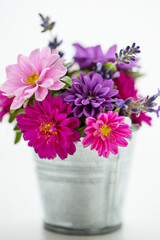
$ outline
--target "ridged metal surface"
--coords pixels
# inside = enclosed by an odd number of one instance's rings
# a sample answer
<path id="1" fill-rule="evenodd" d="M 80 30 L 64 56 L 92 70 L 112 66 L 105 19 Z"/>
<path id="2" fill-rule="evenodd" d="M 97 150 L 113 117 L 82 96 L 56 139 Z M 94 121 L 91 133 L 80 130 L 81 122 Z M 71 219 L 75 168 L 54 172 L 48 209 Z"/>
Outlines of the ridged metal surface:
<path id="1" fill-rule="evenodd" d="M 95 232 L 105 228 L 109 229 L 120 225 L 122 221 L 121 214 L 125 190 L 132 152 L 133 146 L 133 139 L 131 139 L 127 148 L 120 148 L 119 154 L 115 156 L 111 154 L 109 158 L 107 159 L 99 157 L 96 151 L 91 151 L 89 147 L 83 148 L 81 142 L 77 143 L 76 148 L 77 150 L 74 156 L 69 156 L 66 160 L 62 161 L 61 159 L 57 158 L 53 160 L 39 159 L 35 153 L 35 159 L 38 178 L 43 209 L 44 221 L 48 226 L 52 226 L 63 229 L 74 229 L 75 231 L 86 230 Z"/>

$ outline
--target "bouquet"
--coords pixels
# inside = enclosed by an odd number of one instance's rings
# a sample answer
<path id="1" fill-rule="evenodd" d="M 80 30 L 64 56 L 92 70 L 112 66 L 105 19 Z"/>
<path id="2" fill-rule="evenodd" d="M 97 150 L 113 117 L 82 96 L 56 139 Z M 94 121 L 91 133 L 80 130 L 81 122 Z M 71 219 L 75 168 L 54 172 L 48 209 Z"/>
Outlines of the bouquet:
<path id="1" fill-rule="evenodd" d="M 9 114 L 9 122 L 17 121 L 14 130 L 16 133 L 15 144 L 19 141 L 22 135 L 25 141 L 28 141 L 28 145 L 33 148 L 40 158 L 54 159 L 58 155 L 62 160 L 67 158 L 68 154 L 73 155 L 76 151 L 76 142 L 81 141 L 84 147 L 90 147 L 91 150 L 95 149 L 99 155 L 108 158 L 111 153 L 115 155 L 118 154 L 118 147 L 126 147 L 132 132 L 129 125 L 125 120 L 127 118 L 134 124 L 140 125 L 144 122 L 151 126 L 151 118 L 147 113 L 155 113 L 159 117 L 160 108 L 155 101 L 160 94 L 160 89 L 155 95 L 143 97 L 139 95 L 138 89 L 136 89 L 136 82 L 140 75 L 137 55 L 140 53 L 140 47 L 134 43 L 130 46 L 123 48 L 118 53 L 116 44 L 109 48 L 107 52 L 103 53 L 100 45 L 86 48 L 77 43 L 73 44 L 75 48 L 76 52 L 72 62 L 66 63 L 63 57 L 64 53 L 58 50 L 62 43 L 57 37 L 52 37 L 47 47 L 41 49 L 36 49 L 30 53 L 29 57 L 21 55 L 17 57 L 17 64 L 11 65 L 6 68 L 7 79 L 0 88 L 0 121 L 5 114 Z M 53 31 L 55 24 L 50 18 L 39 14 L 41 18 L 42 32 Z"/>

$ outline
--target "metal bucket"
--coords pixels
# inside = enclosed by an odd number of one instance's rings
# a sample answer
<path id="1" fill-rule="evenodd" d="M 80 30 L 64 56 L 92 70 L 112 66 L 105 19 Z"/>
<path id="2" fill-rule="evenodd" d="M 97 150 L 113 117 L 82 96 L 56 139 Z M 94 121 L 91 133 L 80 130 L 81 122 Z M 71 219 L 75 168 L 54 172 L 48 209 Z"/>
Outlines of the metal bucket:
<path id="1" fill-rule="evenodd" d="M 76 152 L 73 156 L 69 156 L 66 160 L 62 161 L 61 159 L 57 158 L 53 160 L 40 159 L 37 154 L 35 156 L 36 168 L 37 172 L 42 202 L 44 223 L 44 227 L 53 231 L 67 234 L 80 235 L 90 235 L 106 233 L 113 231 L 119 228 L 122 222 L 122 208 L 127 180 L 131 160 L 133 145 L 133 136 L 126 148 L 119 148 L 119 154 L 117 155 L 110 154 L 108 159 L 101 157 L 100 158 L 95 150 L 91 151 L 89 147 L 83 148 L 82 143 L 78 142 L 76 146 Z"/>

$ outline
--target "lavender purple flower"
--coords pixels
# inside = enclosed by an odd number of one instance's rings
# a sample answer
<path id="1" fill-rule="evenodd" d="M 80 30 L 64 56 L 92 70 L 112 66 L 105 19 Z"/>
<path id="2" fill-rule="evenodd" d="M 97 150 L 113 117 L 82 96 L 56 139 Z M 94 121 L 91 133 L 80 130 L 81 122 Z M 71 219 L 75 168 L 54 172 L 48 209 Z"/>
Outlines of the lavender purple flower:
<path id="1" fill-rule="evenodd" d="M 158 97 L 160 96 L 160 89 L 158 89 L 158 93 L 150 97 L 148 95 L 147 98 L 146 97 L 145 102 L 143 104 L 145 110 L 149 112 L 154 112 L 158 115 L 156 116 L 159 116 L 160 107 L 159 105 L 158 109 L 155 110 L 154 107 L 157 106 L 157 103 L 154 102 L 157 98 Z"/>
<path id="2" fill-rule="evenodd" d="M 55 37 L 54 36 L 53 41 L 50 41 L 48 46 L 52 49 L 51 50 L 55 49 L 62 44 L 63 41 L 62 40 L 58 41 L 57 37 Z"/>
<path id="3" fill-rule="evenodd" d="M 55 24 L 55 22 L 51 22 L 51 21 L 50 17 L 46 16 L 48 17 L 44 17 L 40 12 L 39 15 L 42 21 L 42 24 L 41 25 L 43 28 L 42 32 L 45 32 L 49 30 L 51 31 L 53 28 Z"/>
<path id="4" fill-rule="evenodd" d="M 127 100 L 120 99 L 116 99 L 115 101 L 115 105 L 116 109 L 120 110 L 119 111 L 119 115 L 124 116 L 130 116 L 132 114 L 132 110 L 130 110 L 134 107 L 132 106 L 133 100 L 133 98 L 131 97 L 129 98 L 125 99 Z M 134 109 L 133 110 L 134 112 Z"/>
<path id="5" fill-rule="evenodd" d="M 114 85 L 113 81 L 111 80 L 104 80 L 101 75 L 97 73 L 91 72 L 88 76 L 83 73 L 80 74 L 80 79 L 72 79 L 73 83 L 70 89 L 69 87 L 66 92 L 65 92 L 61 95 L 64 100 L 64 102 L 69 102 L 72 106 L 72 111 L 75 117 L 80 117 L 84 114 L 87 117 L 91 117 L 89 116 L 95 117 L 104 110 L 112 110 L 113 108 L 111 102 L 115 101 L 111 98 L 118 94 L 118 90 L 113 89 Z"/>
<path id="6" fill-rule="evenodd" d="M 116 109 L 119 109 L 119 114 L 123 116 L 131 116 L 132 113 L 135 113 L 137 117 L 138 117 L 141 111 L 144 112 L 154 112 L 158 115 L 156 116 L 159 117 L 160 107 L 159 105 L 157 109 L 155 109 L 153 108 L 157 106 L 157 103 L 154 102 L 160 94 L 160 90 L 158 88 L 158 93 L 150 97 L 148 96 L 144 99 L 139 97 L 138 100 L 134 101 L 133 102 L 133 98 L 131 97 L 125 100 L 125 101 L 121 99 L 116 99 L 115 103 Z"/>
<path id="7" fill-rule="evenodd" d="M 41 14 L 39 13 L 40 18 L 41 16 L 42 23 L 41 25 L 43 28 L 42 32 L 46 32 L 48 30 L 51 32 L 51 30 L 52 30 L 55 24 L 55 22 L 51 22 L 51 21 L 50 17 L 46 16 L 48 17 L 45 17 Z M 58 41 L 57 36 L 53 37 L 52 34 L 52 32 L 51 35 L 51 36 L 53 40 L 49 41 L 48 46 L 51 50 L 52 51 L 61 45 L 63 41 L 62 40 Z M 57 53 L 61 56 L 59 57 L 63 57 L 64 53 L 61 51 L 60 51 Z"/>
<path id="8" fill-rule="evenodd" d="M 58 36 L 54 37 L 52 41 L 49 41 L 48 48 L 49 46 L 52 51 L 58 47 L 62 44 L 63 40 L 58 41 L 57 37 Z M 64 54 L 64 53 L 60 51 L 58 53 L 60 56 L 61 58 Z"/>
<path id="9" fill-rule="evenodd" d="M 121 49 L 118 55 L 118 53 L 115 53 L 116 61 L 118 63 L 130 64 L 131 63 L 129 62 L 136 61 L 136 57 L 133 55 L 135 55 L 141 52 L 140 49 L 140 48 L 138 45 L 137 48 L 135 43 L 133 43 L 131 47 L 129 46 L 128 45 L 125 49 Z"/>
<path id="10" fill-rule="evenodd" d="M 86 48 L 81 45 L 77 43 L 73 44 L 73 45 L 76 49 L 76 53 L 74 57 L 74 61 L 78 63 L 81 70 L 88 69 L 100 73 L 102 77 L 106 79 L 110 79 L 115 76 L 114 75 L 116 68 L 119 69 L 131 70 L 134 66 L 138 68 L 137 63 L 138 59 L 135 59 L 134 63 L 132 60 L 129 64 L 127 64 L 122 62 L 118 62 L 115 56 L 116 51 L 117 47 L 118 46 L 114 45 L 108 49 L 108 51 L 104 54 L 100 45 L 99 45 L 92 47 L 88 47 Z M 130 59 L 134 60 L 135 56 L 134 57 L 132 52 L 132 58 Z M 134 51 L 139 51 L 139 48 Z M 134 45 L 131 46 L 134 47 Z M 128 52 L 128 47 L 127 50 Z"/>

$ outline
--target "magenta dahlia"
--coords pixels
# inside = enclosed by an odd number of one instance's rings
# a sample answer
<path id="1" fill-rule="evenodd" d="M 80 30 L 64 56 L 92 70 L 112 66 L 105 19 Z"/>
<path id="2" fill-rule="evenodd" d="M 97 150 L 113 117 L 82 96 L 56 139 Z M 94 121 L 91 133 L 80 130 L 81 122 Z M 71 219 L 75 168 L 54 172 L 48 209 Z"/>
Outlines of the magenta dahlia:
<path id="1" fill-rule="evenodd" d="M 10 107 L 13 100 L 13 98 L 9 98 L 6 96 L 4 96 L 2 91 L 0 91 L 0 121 L 2 121 L 4 115 L 10 112 Z"/>
<path id="2" fill-rule="evenodd" d="M 132 123 L 136 124 L 140 124 L 138 125 L 142 126 L 142 122 L 146 122 L 147 124 L 151 126 L 151 124 L 152 118 L 149 116 L 147 116 L 147 113 L 141 111 L 139 116 L 137 118 L 136 114 L 133 114 L 131 115 Z"/>
<path id="3" fill-rule="evenodd" d="M 45 99 L 41 104 L 39 102 L 35 102 L 33 108 L 28 105 L 25 109 L 25 114 L 21 114 L 17 116 L 18 127 L 22 130 L 23 134 L 24 140 L 29 140 L 28 145 L 33 147 L 38 154 L 40 158 L 46 158 L 51 159 L 55 158 L 57 153 L 62 160 L 66 158 L 68 154 L 73 155 L 76 150 L 74 143 L 80 140 L 80 135 L 75 129 L 80 125 L 78 118 L 72 117 L 68 117 L 71 111 L 71 105 L 68 103 L 62 103 L 62 99 L 59 97 L 55 97 L 54 100 L 50 92 Z"/>
<path id="4" fill-rule="evenodd" d="M 50 47 L 44 47 L 41 52 L 39 48 L 31 52 L 30 56 L 28 57 L 22 55 L 18 55 L 17 64 L 11 65 L 6 68 L 7 80 L 2 86 L 1 90 L 5 93 L 6 96 L 14 96 L 14 99 L 11 105 L 11 109 L 17 109 L 22 106 L 25 101 L 35 94 L 35 98 L 38 102 L 44 100 L 48 93 L 48 90 L 58 90 L 64 87 L 65 84 L 60 81 L 60 78 L 65 75 L 67 69 L 63 65 L 65 59 L 60 59 L 57 50 L 55 50 L 51 53 Z"/>
<path id="5" fill-rule="evenodd" d="M 134 100 L 136 97 L 137 91 L 135 87 L 135 81 L 133 77 L 121 71 L 118 72 L 120 73 L 119 77 L 113 79 L 114 83 L 117 88 L 118 92 L 117 97 L 122 99 L 125 100 L 130 97 L 132 97 Z"/>
<path id="6" fill-rule="evenodd" d="M 118 154 L 118 146 L 122 147 L 126 147 L 129 143 L 124 139 L 126 138 L 130 139 L 129 138 L 132 132 L 129 128 L 129 125 L 124 123 L 123 122 L 125 118 L 123 117 L 118 116 L 117 112 L 113 113 L 112 111 L 108 111 L 108 112 L 99 114 L 97 119 L 90 117 L 86 118 L 86 122 L 87 126 L 85 130 L 86 135 L 82 142 L 84 146 L 92 145 L 91 146 L 91 150 L 95 149 L 96 150 L 98 151 L 98 155 L 107 158 L 111 151 L 114 155 Z"/>

